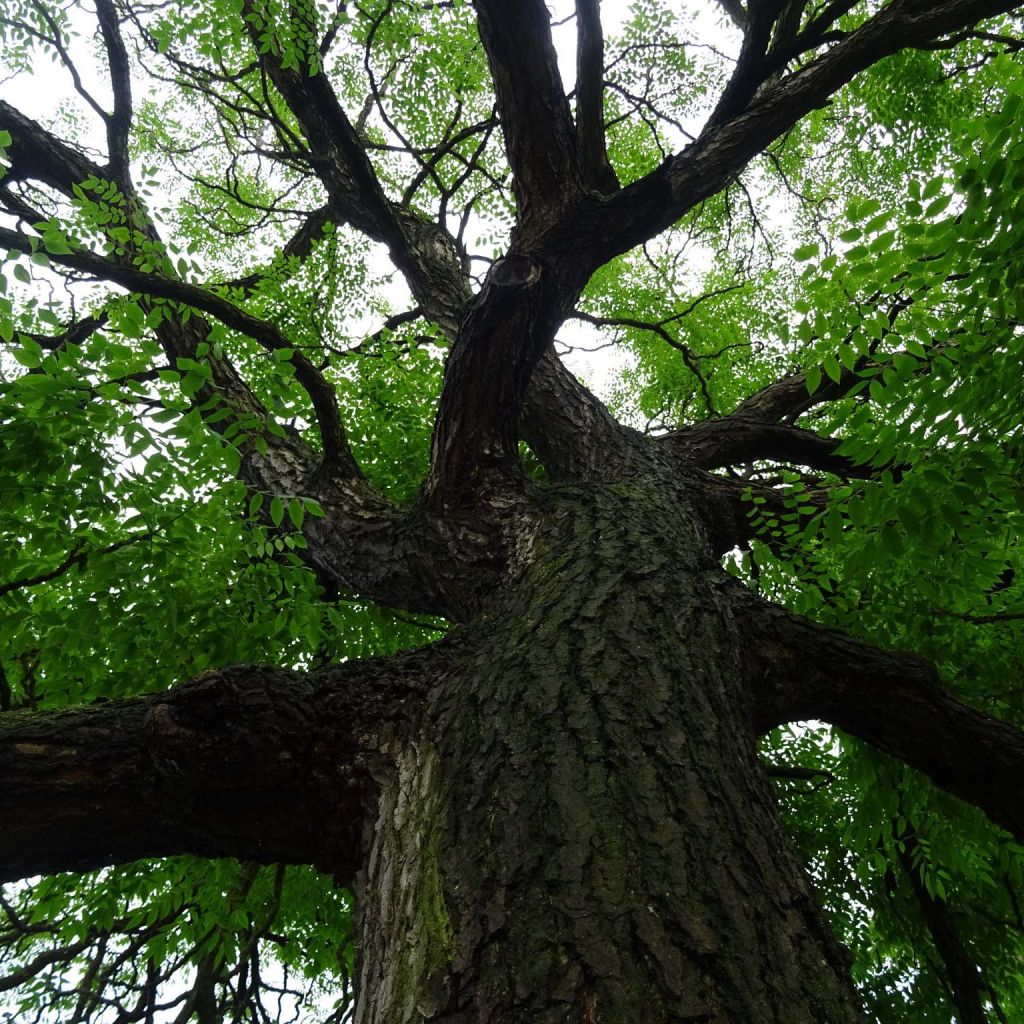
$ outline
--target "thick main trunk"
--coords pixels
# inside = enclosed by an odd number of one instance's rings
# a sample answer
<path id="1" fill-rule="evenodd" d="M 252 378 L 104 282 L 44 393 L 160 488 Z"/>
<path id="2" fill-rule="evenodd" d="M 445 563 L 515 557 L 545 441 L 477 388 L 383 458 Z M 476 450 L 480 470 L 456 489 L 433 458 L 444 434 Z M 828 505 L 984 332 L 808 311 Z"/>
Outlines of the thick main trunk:
<path id="1" fill-rule="evenodd" d="M 393 769 L 381 774 L 378 814 L 361 883 L 360 1024 L 419 1022 L 711 1022 L 839 1024 L 861 1020 L 844 957 L 825 924 L 775 813 L 772 795 L 759 766 L 741 662 L 739 632 L 724 575 L 708 556 L 703 529 L 677 494 L 650 481 L 597 489 L 550 489 L 518 524 L 522 569 L 487 617 L 467 628 L 470 654 L 437 691 L 418 741 L 396 745 Z"/>

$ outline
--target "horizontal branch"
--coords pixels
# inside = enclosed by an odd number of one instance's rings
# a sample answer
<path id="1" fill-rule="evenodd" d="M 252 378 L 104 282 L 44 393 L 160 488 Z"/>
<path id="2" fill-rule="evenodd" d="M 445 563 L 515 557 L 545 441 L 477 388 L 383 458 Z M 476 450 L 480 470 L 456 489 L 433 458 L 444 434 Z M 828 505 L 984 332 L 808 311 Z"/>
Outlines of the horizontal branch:
<path id="1" fill-rule="evenodd" d="M 827 401 L 834 401 L 846 395 L 852 387 L 863 379 L 857 371 L 867 365 L 866 360 L 857 364 L 854 370 L 842 368 L 837 382 L 827 378 L 823 379 L 814 393 L 808 392 L 806 372 L 802 371 L 790 374 L 772 382 L 742 401 L 730 415 L 741 418 L 766 422 L 791 422 L 812 408 Z"/>
<path id="2" fill-rule="evenodd" d="M 1007 611 L 995 613 L 979 614 L 964 613 L 942 610 L 935 610 L 932 614 L 942 617 L 956 618 L 969 623 L 978 624 L 993 624 L 1005 622 L 1024 621 L 1024 610 L 1018 611 Z"/>
<path id="3" fill-rule="evenodd" d="M 823 437 L 809 430 L 794 426 L 759 421 L 734 414 L 725 418 L 703 421 L 662 436 L 659 441 L 676 455 L 701 468 L 712 469 L 764 460 L 789 463 L 848 477 L 869 478 L 877 474 L 870 466 L 857 465 L 850 459 L 836 453 L 842 442 L 837 438 Z"/>
<path id="4" fill-rule="evenodd" d="M 80 541 L 60 563 L 52 569 L 35 575 L 25 576 L 0 584 L 0 596 L 22 589 L 27 589 L 59 578 L 76 566 L 85 566 L 90 558 L 112 553 L 134 544 L 150 539 L 154 536 L 155 530 L 146 530 L 99 549 L 90 551 L 86 541 Z"/>
<path id="5" fill-rule="evenodd" d="M 1024 842 L 1024 732 L 963 703 L 942 684 L 934 668 L 923 659 L 879 648 L 759 601 L 746 623 L 747 663 L 754 699 L 753 723 L 760 733 L 787 722 L 812 719 L 827 721 L 923 773 L 939 786 L 982 810 L 991 820 Z"/>
<path id="6" fill-rule="evenodd" d="M 308 675 L 269 667 L 237 666 L 209 673 L 167 692 L 55 711 L 14 711 L 0 715 L 0 881 L 64 871 L 83 871 L 142 858 L 183 854 L 233 857 L 261 862 L 310 863 L 349 881 L 360 859 L 361 826 L 369 793 L 367 767 L 378 753 L 384 733 L 417 715 L 418 695 L 452 664 L 452 646 L 442 644 L 384 659 L 349 663 Z"/>

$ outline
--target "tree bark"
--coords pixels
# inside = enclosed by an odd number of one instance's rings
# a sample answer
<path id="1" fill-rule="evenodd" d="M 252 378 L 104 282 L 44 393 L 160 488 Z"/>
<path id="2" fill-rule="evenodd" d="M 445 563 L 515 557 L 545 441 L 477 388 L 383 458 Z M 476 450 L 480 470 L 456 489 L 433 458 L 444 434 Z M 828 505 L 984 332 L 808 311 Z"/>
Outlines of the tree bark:
<path id="1" fill-rule="evenodd" d="M 359 1024 L 621 1022 L 765 1022 L 851 1024 L 862 1019 L 845 952 L 833 936 L 781 825 L 756 745 L 761 729 L 799 713 L 820 713 L 912 763 L 1012 828 L 1021 821 L 1009 797 L 1024 761 L 1019 733 L 955 702 L 920 662 L 883 652 L 765 605 L 717 565 L 713 526 L 698 472 L 689 480 L 653 461 L 609 483 L 561 484 L 492 498 L 491 516 L 504 509 L 506 580 L 449 639 L 428 649 L 308 674 L 242 666 L 209 674 L 168 693 L 48 713 L 9 712 L 0 719 L 0 878 L 69 870 L 175 853 L 311 863 L 357 885 L 360 915 Z M 981 769 L 998 755 L 1008 786 L 984 786 Z M 922 728 L 909 741 L 891 700 L 895 694 Z M 956 736 L 971 735 L 978 749 L 964 752 Z"/>
<path id="2" fill-rule="evenodd" d="M 369 772 L 383 733 L 396 734 L 417 718 L 418 692 L 434 674 L 444 674 L 452 645 L 443 644 L 385 659 L 355 662 L 308 675 L 264 666 L 237 666 L 205 674 L 169 692 L 54 711 L 10 712 L 0 717 L 0 882 L 35 874 L 88 870 L 141 858 L 185 854 L 233 857 L 266 863 L 309 863 L 350 882 L 359 863 L 361 819 L 372 794 Z"/>
<path id="3" fill-rule="evenodd" d="M 359 1024 L 486 1021 L 503 1024 L 565 1022 L 853 1022 L 861 1019 L 843 951 L 836 945 L 781 827 L 768 783 L 757 758 L 731 586 L 709 556 L 704 527 L 676 488 L 652 475 L 609 486 L 547 489 L 519 521 L 522 562 L 490 612 L 466 629 L 460 667 L 430 694 L 420 735 L 392 745 L 359 888 L 361 954 Z"/>

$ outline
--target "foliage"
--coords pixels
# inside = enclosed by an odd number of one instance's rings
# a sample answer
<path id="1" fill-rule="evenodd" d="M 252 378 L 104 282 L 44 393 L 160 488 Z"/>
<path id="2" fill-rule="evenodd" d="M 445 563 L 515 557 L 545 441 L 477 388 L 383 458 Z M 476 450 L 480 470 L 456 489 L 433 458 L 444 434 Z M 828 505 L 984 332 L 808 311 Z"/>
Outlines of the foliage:
<path id="1" fill-rule="evenodd" d="M 249 493 L 236 476 L 245 445 L 267 433 L 319 442 L 309 394 L 295 383 L 298 351 L 334 384 L 353 449 L 372 482 L 399 502 L 412 503 L 425 471 L 446 341 L 417 313 L 380 248 L 349 226 L 320 223 L 300 247 L 289 241 L 323 204 L 322 188 L 297 155 L 299 126 L 256 66 L 254 47 L 281 53 L 283 67 L 330 75 L 389 193 L 448 222 L 473 270 L 488 267 L 510 230 L 512 202 L 484 57 L 469 3 L 264 4 L 217 0 L 204 6 L 119 4 L 133 62 L 132 168 L 156 231 L 144 230 L 115 182 L 85 177 L 72 198 L 41 187 L 19 196 L 41 212 L 36 251 L 7 253 L 0 284 L 0 707 L 51 708 L 163 689 L 208 668 L 252 660 L 301 667 L 409 648 L 439 635 L 443 623 L 403 616 L 326 587 L 303 562 L 303 518 L 322 514 L 314 502 Z M 622 374 L 612 396 L 618 413 L 653 432 L 723 414 L 782 373 L 805 371 L 808 393 L 841 384 L 845 398 L 812 408 L 799 423 L 844 440 L 840 453 L 879 472 L 862 481 L 758 462 L 743 470 L 759 539 L 729 557 L 738 576 L 791 609 L 934 660 L 962 697 L 1024 728 L 1024 571 L 1020 542 L 1024 497 L 1024 135 L 1024 72 L 1019 49 L 978 38 L 955 50 L 907 51 L 872 68 L 653 244 L 610 262 L 591 279 L 578 313 L 617 344 Z M 183 1022 L 212 998 L 224 1020 L 343 1019 L 352 960 L 350 896 L 311 870 L 171 859 L 9 888 L 0 919 L 0 952 L 8 1020 L 128 1021 L 158 987 L 161 1012 Z M 1024 851 L 973 811 L 856 742 L 814 726 L 771 734 L 764 758 L 808 772 L 777 780 L 784 813 L 838 932 L 853 951 L 855 976 L 877 1021 L 950 1021 L 949 993 L 913 878 L 946 910 L 1003 1020 L 1023 1018 Z M 727 75 L 736 33 L 696 11 L 655 0 L 636 0 L 607 38 L 609 155 L 624 182 L 649 171 L 701 124 Z M 197 284 L 280 328 L 290 345 L 272 352 L 244 332 L 216 323 L 199 358 L 168 361 L 155 333 L 172 318 L 199 315 L 183 303 L 109 287 L 49 259 L 83 246 L 130 257 L 138 269 Z M 86 5 L 3 1 L 0 28 L 4 65 L 30 84 L 77 69 L 106 106 L 105 59 Z M 226 354 L 269 412 L 266 420 L 219 417 L 211 365 Z M 99 123 L 86 100 L 44 119 L 60 136 L 88 145 Z M 764 509 L 757 487 L 782 480 L 787 512 Z"/>

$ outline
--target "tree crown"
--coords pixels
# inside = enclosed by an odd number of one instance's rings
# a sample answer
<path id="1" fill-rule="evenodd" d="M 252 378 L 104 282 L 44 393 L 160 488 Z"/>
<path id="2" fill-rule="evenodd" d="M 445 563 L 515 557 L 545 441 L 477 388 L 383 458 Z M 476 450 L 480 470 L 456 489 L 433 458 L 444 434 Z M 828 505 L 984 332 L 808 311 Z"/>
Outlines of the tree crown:
<path id="1" fill-rule="evenodd" d="M 767 599 L 874 642 L 928 656 L 962 699 L 1021 726 L 1024 345 L 1022 291 L 1024 44 L 1014 3 L 828 3 L 612 4 L 581 0 L 550 16 L 541 2 L 328 3 L 224 0 L 198 7 L 101 0 L 90 4 L 5 1 L 0 8 L 4 60 L 20 86 L 52 75 L 71 102 L 47 117 L 0 99 L 0 339 L 0 706 L 4 714 L 137 696 L 239 661 L 306 669 L 418 647 L 475 615 L 496 572 L 470 544 L 442 564 L 438 537 L 497 493 L 611 479 L 628 471 L 607 454 L 644 444 L 705 472 L 729 507 L 717 546 L 730 571 Z M 19 1012 L 121 1022 L 158 997 L 183 1021 L 207 999 L 262 1021 L 279 989 L 301 1019 L 322 1013 L 318 995 L 352 970 L 350 897 L 310 868 L 171 858 L 52 877 L 4 895 L 0 957 Z M 1021 1011 L 1022 849 L 983 817 L 885 756 L 823 728 L 775 729 L 763 741 L 789 822 L 878 1020 L 948 1020 L 945 971 L 929 949 L 936 932 L 923 908 L 941 907 L 980 967 L 1004 1020 Z M 613 346 L 620 372 L 601 405 L 550 353 Z M 169 994 L 165 979 L 184 970 L 195 987 Z M 559 395 L 574 409 L 566 430 Z M 347 993 L 328 1019 L 348 1013 Z"/>

